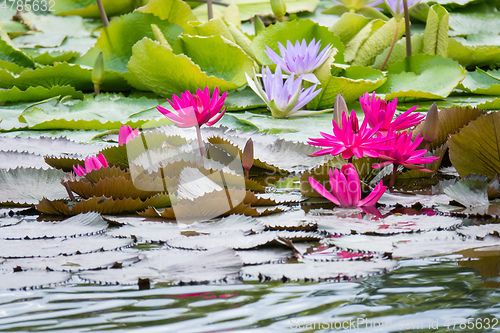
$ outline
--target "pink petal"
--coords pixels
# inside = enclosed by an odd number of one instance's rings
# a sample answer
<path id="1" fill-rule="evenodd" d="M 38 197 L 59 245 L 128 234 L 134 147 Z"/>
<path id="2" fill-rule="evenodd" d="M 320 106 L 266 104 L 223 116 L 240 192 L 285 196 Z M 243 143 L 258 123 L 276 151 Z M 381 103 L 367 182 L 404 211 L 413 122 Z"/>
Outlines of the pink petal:
<path id="1" fill-rule="evenodd" d="M 329 192 L 319 183 L 311 177 L 309 177 L 309 182 L 313 189 L 325 198 L 337 205 L 340 205 L 340 202 Z"/>

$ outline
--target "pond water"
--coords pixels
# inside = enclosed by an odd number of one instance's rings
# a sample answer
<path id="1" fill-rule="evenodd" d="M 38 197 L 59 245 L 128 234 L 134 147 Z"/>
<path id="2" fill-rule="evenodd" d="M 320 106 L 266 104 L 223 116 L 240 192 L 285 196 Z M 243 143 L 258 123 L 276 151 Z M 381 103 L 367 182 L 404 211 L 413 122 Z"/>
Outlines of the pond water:
<path id="1" fill-rule="evenodd" d="M 74 280 L 69 285 L 28 291 L 5 291 L 0 294 L 0 331 L 52 331 L 63 332 L 88 331 L 189 332 L 303 332 L 328 331 L 375 332 L 424 331 L 441 332 L 487 332 L 500 330 L 500 280 L 498 276 L 500 259 L 498 255 L 467 261 L 457 261 L 455 256 L 400 261 L 400 267 L 390 273 L 342 282 L 302 283 L 247 283 L 236 285 L 157 286 L 149 290 L 139 290 L 135 287 L 90 285 Z"/>

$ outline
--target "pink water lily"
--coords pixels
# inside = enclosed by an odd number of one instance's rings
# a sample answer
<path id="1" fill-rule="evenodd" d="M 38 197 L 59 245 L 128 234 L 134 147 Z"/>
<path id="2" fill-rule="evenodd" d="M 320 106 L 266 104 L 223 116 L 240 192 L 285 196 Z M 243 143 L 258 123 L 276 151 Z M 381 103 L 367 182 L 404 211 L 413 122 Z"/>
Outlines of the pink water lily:
<path id="1" fill-rule="evenodd" d="M 217 122 L 223 115 L 226 109 L 222 110 L 223 105 L 228 92 L 225 92 L 219 97 L 219 89 L 215 88 L 211 98 L 208 86 L 203 91 L 198 88 L 196 94 L 193 95 L 188 91 L 181 93 L 181 98 L 173 94 L 172 101 L 169 98 L 168 101 L 177 113 L 168 110 L 158 105 L 157 109 L 169 119 L 180 127 L 189 127 L 200 126 L 204 124 L 211 126 Z"/>
<path id="2" fill-rule="evenodd" d="M 398 131 L 412 127 L 418 124 L 426 116 L 422 116 L 418 113 L 412 113 L 417 107 L 416 105 L 400 115 L 395 119 L 393 120 L 397 105 L 397 98 L 388 103 L 386 101 L 376 97 L 374 91 L 371 96 L 368 92 L 358 98 L 364 113 L 370 127 L 373 128 L 379 124 L 381 124 L 378 131 L 385 135 L 391 130 Z"/>
<path id="3" fill-rule="evenodd" d="M 122 146 L 127 143 L 134 138 L 138 136 L 139 136 L 138 128 L 132 129 L 130 126 L 126 125 L 122 125 L 119 130 L 119 134 L 118 141 L 119 146 Z"/>
<path id="4" fill-rule="evenodd" d="M 334 155 L 342 154 L 343 159 L 349 159 L 355 156 L 359 158 L 366 156 L 375 158 L 380 156 L 380 151 L 391 150 L 384 143 L 390 140 L 391 136 L 386 136 L 374 137 L 378 130 L 381 124 L 378 124 L 372 128 L 368 128 L 367 118 L 365 118 L 360 128 L 359 123 L 354 109 L 348 119 L 345 112 L 342 115 L 342 126 L 340 129 L 335 121 L 332 121 L 333 129 L 333 135 L 321 132 L 322 138 L 310 138 L 308 142 L 310 145 L 329 147 L 313 153 L 314 156 L 329 154 Z"/>
<path id="5" fill-rule="evenodd" d="M 361 188 L 358 174 L 354 166 L 350 163 L 349 163 L 342 166 L 340 170 L 336 169 L 333 174 L 331 168 L 329 171 L 329 176 L 331 191 L 330 192 L 312 177 L 309 178 L 310 185 L 321 195 L 335 204 L 342 207 L 353 208 L 367 206 L 374 206 L 386 189 L 381 180 L 379 183 L 371 193 L 365 198 L 361 200 Z"/>
<path id="6" fill-rule="evenodd" d="M 105 168 L 108 167 L 108 163 L 105 158 L 103 154 L 99 154 L 99 155 L 86 158 L 84 164 L 85 164 L 85 168 L 84 168 L 80 165 L 74 166 L 76 165 L 73 165 L 73 169 L 76 175 L 78 176 L 82 176 L 88 173 L 93 170 L 97 170 L 101 168 Z"/>
<path id="7" fill-rule="evenodd" d="M 412 140 L 412 132 L 406 132 L 397 133 L 386 145 L 391 148 L 387 153 L 381 154 L 378 158 L 384 162 L 372 166 L 375 168 L 379 168 L 390 164 L 394 164 L 393 173 L 390 182 L 389 187 L 393 187 L 395 180 L 398 166 L 402 164 L 405 168 L 414 169 L 425 172 L 434 172 L 429 170 L 420 164 L 428 164 L 438 159 L 439 158 L 434 156 L 424 157 L 424 156 L 428 151 L 424 149 L 417 150 L 420 144 L 423 140 L 419 133 L 413 142 Z"/>

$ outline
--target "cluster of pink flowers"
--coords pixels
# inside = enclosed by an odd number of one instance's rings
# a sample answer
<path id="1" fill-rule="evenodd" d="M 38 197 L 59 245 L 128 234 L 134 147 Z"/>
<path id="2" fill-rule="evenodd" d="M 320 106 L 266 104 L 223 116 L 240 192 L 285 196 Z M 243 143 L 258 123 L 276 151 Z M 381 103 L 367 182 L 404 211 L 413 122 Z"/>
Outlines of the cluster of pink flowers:
<path id="1" fill-rule="evenodd" d="M 315 156 L 330 154 L 335 155 L 341 154 L 343 158 L 352 161 L 353 156 L 360 158 L 364 156 L 381 159 L 381 163 L 374 165 L 375 169 L 391 164 L 395 165 L 389 187 L 393 187 L 398 166 L 402 165 L 406 168 L 429 172 L 433 171 L 424 168 L 421 164 L 427 164 L 437 160 L 434 156 L 424 157 L 428 150 L 418 148 L 423 139 L 419 135 L 412 141 L 412 131 L 403 131 L 418 124 L 425 117 L 413 112 L 417 106 L 410 109 L 393 120 L 397 104 L 397 98 L 389 103 L 376 97 L 374 91 L 371 96 L 367 93 L 360 97 L 360 103 L 365 115 L 361 128 L 354 110 L 349 117 L 343 111 L 341 124 L 332 121 L 334 135 L 320 132 L 323 138 L 311 138 L 307 143 L 317 146 L 328 147 L 314 153 Z M 331 194 L 325 188 L 312 178 L 309 179 L 311 186 L 320 194 L 337 205 L 345 207 L 352 207 L 373 206 L 385 190 L 381 181 L 370 195 L 362 201 L 358 175 L 354 167 L 350 163 L 341 167 L 341 171 L 335 170 L 334 175 L 330 172 Z"/>
<path id="2" fill-rule="evenodd" d="M 78 166 L 73 165 L 73 169 L 76 175 L 81 177 L 90 172 L 93 170 L 97 170 L 104 167 L 104 168 L 108 167 L 108 163 L 106 159 L 103 154 L 98 154 L 100 155 L 89 157 L 87 157 L 84 162 L 85 166 L 85 168 L 84 168 L 80 165 L 76 165 Z"/>

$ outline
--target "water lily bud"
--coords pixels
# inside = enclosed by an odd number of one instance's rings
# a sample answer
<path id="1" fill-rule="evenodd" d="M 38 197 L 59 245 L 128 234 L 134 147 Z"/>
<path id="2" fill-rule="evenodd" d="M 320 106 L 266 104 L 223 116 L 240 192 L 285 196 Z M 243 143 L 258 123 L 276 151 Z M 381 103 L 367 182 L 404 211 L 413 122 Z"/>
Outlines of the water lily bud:
<path id="1" fill-rule="evenodd" d="M 91 79 L 94 84 L 95 92 L 96 95 L 98 95 L 100 90 L 100 85 L 103 83 L 105 74 L 104 69 L 104 65 L 103 54 L 104 53 L 100 52 L 96 59 L 92 73 Z"/>
<path id="2" fill-rule="evenodd" d="M 247 180 L 249 177 L 248 173 L 253 164 L 254 158 L 254 153 L 253 142 L 251 138 L 246 142 L 246 143 L 242 153 L 242 165 L 245 170 L 245 176 Z"/>
<path id="3" fill-rule="evenodd" d="M 425 119 L 423 128 L 422 133 L 424 140 L 429 144 L 433 142 L 437 138 L 439 129 L 439 124 L 438 109 L 436 103 L 433 103 L 430 108 Z"/>
<path id="4" fill-rule="evenodd" d="M 345 111 L 346 115 L 348 115 L 348 109 L 345 100 L 341 94 L 338 94 L 337 96 L 334 104 L 333 119 L 339 127 L 340 128 L 342 128 L 342 115 Z"/>
<path id="5" fill-rule="evenodd" d="M 255 35 L 256 35 L 261 31 L 265 29 L 265 26 L 261 18 L 257 15 L 255 15 L 254 18 L 254 25 Z"/>
<path id="6" fill-rule="evenodd" d="M 272 11 L 279 21 L 283 21 L 282 20 L 286 13 L 286 5 L 285 0 L 270 0 L 271 4 Z"/>

